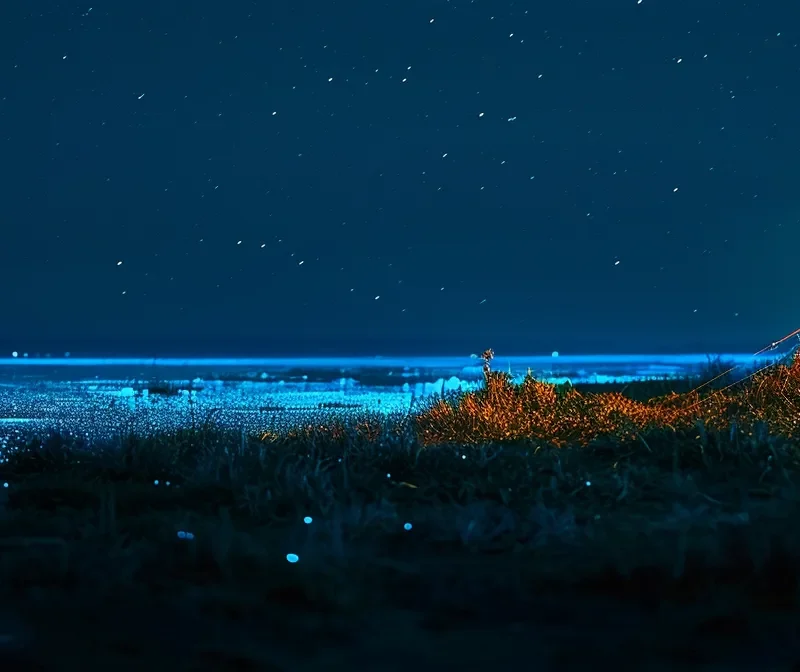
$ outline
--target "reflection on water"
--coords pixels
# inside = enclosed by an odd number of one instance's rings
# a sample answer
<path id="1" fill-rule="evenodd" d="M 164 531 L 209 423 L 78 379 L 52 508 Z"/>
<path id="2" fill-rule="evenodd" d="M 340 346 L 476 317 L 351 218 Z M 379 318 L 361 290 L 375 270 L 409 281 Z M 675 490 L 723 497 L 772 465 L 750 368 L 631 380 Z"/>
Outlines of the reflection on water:
<path id="1" fill-rule="evenodd" d="M 420 400 L 431 395 L 478 388 L 483 383 L 482 359 L 475 357 L 449 357 L 285 359 L 109 359 L 97 360 L 81 358 L 0 359 L 0 441 L 16 434 L 42 433 L 53 429 L 90 438 L 105 438 L 129 432 L 146 433 L 171 430 L 211 420 L 223 426 L 257 432 L 302 421 L 310 411 L 341 414 L 361 411 L 406 412 Z M 491 368 L 506 371 L 520 381 L 529 369 L 538 378 L 556 382 L 606 382 L 698 374 L 711 365 L 737 366 L 742 374 L 776 360 L 776 356 L 725 355 L 717 359 L 702 355 L 614 355 L 526 357 L 495 357 Z"/>

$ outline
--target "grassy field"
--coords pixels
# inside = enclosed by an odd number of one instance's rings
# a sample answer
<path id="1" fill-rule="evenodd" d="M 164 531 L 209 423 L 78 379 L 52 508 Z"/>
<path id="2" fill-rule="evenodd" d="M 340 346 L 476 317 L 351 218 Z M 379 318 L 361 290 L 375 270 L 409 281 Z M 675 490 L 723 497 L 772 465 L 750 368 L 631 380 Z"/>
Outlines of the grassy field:
<path id="1" fill-rule="evenodd" d="M 492 352 L 484 354 L 484 389 L 433 400 L 411 416 L 309 417 L 307 424 L 256 435 L 218 429 L 210 420 L 168 435 L 121 437 L 102 446 L 52 434 L 9 447 L 0 470 L 0 666 L 5 670 L 115 669 L 242 670 L 408 669 L 471 670 L 506 664 L 541 670 L 574 670 L 604 664 L 619 670 L 798 670 L 798 515 L 800 362 L 762 372 L 728 389 L 723 375 L 700 387 L 686 381 L 634 383 L 616 391 L 552 386 L 530 378 L 518 386 L 490 368 Z"/>

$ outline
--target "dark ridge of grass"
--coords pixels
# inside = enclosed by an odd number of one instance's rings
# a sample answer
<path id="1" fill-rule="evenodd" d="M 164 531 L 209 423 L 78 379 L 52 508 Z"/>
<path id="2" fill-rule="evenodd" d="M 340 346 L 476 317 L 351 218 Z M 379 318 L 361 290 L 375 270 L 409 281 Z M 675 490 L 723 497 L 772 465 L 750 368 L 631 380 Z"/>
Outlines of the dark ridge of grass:
<path id="1" fill-rule="evenodd" d="M 171 434 L 124 436 L 106 444 L 52 434 L 12 447 L 0 469 L 0 497 L 0 595 L 11 615 L 0 612 L 0 658 L 46 669 L 77 667 L 91 649 L 99 666 L 132 669 L 157 662 L 181 669 L 329 669 L 336 667 L 456 669 L 535 660 L 537 669 L 569 670 L 607 660 L 621 669 L 703 668 L 719 661 L 727 669 L 787 669 L 800 660 L 795 649 L 800 553 L 797 439 L 773 434 L 765 421 L 752 428 L 649 427 L 624 440 L 607 433 L 587 443 L 556 444 L 539 438 L 426 445 L 414 423 L 442 400 L 434 400 L 416 416 L 355 415 L 333 423 L 325 412 L 279 434 L 252 436 L 203 423 Z M 457 407 L 466 395 L 453 395 L 443 401 Z"/>
<path id="2" fill-rule="evenodd" d="M 683 645 L 705 651 L 716 647 L 712 640 L 693 641 L 708 629 L 731 627 L 720 623 L 733 607 L 742 627 L 761 633 L 778 613 L 795 608 L 798 541 L 794 523 L 798 501 L 783 472 L 798 446 L 766 437 L 737 447 L 716 434 L 709 437 L 709 459 L 704 462 L 691 435 L 676 449 L 673 436 L 647 436 L 650 450 L 599 443 L 582 451 L 528 444 L 423 448 L 400 437 L 369 447 L 356 432 L 339 442 L 287 440 L 266 446 L 255 437 L 210 432 L 138 440 L 130 436 L 121 445 L 89 446 L 55 436 L 17 452 L 2 467 L 2 477 L 10 482 L 1 524 L 3 599 L 29 621 L 40 622 L 44 611 L 66 615 L 77 604 L 84 603 L 80 627 L 103 631 L 90 617 L 114 602 L 144 616 L 164 604 L 171 615 L 199 611 L 200 629 L 221 621 L 230 629 L 253 628 L 246 658 L 258 666 L 261 630 L 269 631 L 268 647 L 280 649 L 287 660 L 324 660 L 330 646 L 358 651 L 375 632 L 369 627 L 370 613 L 389 620 L 419 613 L 415 626 L 402 621 L 411 647 L 415 638 L 443 640 L 468 632 L 497 639 L 503 631 L 589 626 L 577 612 L 607 603 L 633 621 L 643 614 L 668 614 L 678 629 L 678 613 L 690 612 Z M 299 563 L 287 563 L 288 552 L 298 552 Z M 163 643 L 158 654 L 167 656 L 173 644 Z M 776 467 L 762 476 L 771 455 Z M 193 533 L 194 540 L 179 539 L 180 531 Z M 129 655 L 111 650 L 109 660 Z M 667 650 L 665 660 L 685 653 Z M 622 630 L 603 637 L 624 637 Z"/>

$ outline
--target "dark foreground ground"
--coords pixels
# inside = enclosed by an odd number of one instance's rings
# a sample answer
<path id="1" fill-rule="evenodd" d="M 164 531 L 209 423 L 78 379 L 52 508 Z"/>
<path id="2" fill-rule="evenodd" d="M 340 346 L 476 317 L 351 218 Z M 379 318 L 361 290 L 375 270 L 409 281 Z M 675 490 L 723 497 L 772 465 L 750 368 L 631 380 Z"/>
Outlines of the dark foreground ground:
<path id="1" fill-rule="evenodd" d="M 574 670 L 600 667 L 618 670 L 800 670 L 798 575 L 800 568 L 800 500 L 795 489 L 798 446 L 764 436 L 744 442 L 732 436 L 698 436 L 648 435 L 645 443 L 562 448 L 530 444 L 421 448 L 406 436 L 370 444 L 349 437 L 344 443 L 312 438 L 268 444 L 205 429 L 155 440 L 124 438 L 117 445 L 91 448 L 57 437 L 10 451 L 0 473 L 4 501 L 0 515 L 0 670 L 307 670 L 360 669 L 376 671 L 513 669 Z"/>

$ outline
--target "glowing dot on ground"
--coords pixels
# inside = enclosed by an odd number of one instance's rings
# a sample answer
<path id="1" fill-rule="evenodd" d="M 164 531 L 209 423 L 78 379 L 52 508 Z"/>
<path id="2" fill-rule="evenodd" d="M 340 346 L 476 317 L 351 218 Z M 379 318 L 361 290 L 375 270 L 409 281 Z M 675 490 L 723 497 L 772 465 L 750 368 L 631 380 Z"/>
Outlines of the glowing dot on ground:
<path id="1" fill-rule="evenodd" d="M 299 559 L 299 555 L 292 553 L 290 553 L 286 555 L 286 557 L 287 561 L 291 563 L 297 563 Z"/>
<path id="2" fill-rule="evenodd" d="M 404 527 L 404 530 L 408 531 L 412 529 L 412 524 L 408 522 L 406 522 L 403 527 Z"/>
<path id="3" fill-rule="evenodd" d="M 311 516 L 306 516 L 303 518 L 303 522 L 308 525 L 309 524 L 311 524 L 313 520 Z"/>

